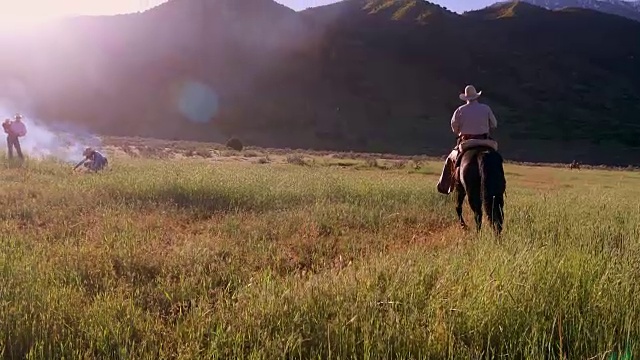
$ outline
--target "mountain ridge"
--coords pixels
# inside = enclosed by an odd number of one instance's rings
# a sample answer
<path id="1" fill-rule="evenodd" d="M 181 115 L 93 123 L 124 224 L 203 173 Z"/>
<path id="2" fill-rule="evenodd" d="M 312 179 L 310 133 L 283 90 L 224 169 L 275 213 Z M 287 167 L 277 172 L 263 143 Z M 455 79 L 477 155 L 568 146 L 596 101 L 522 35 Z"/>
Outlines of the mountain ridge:
<path id="1" fill-rule="evenodd" d="M 640 1 L 610 0 L 520 0 L 542 7 L 552 10 L 557 10 L 569 8 L 583 8 L 623 17 L 640 22 Z"/>

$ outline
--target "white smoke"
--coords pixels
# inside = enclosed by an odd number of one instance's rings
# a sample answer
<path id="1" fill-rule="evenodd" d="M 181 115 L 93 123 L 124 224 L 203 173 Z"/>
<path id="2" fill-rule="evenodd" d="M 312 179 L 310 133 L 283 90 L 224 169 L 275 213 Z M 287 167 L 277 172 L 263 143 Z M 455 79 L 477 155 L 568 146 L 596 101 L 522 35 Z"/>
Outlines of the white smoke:
<path id="1" fill-rule="evenodd" d="M 47 121 L 47 123 L 19 109 L 13 109 L 0 100 L 0 123 L 7 119 L 13 120 L 16 113 L 20 113 L 23 117 L 22 120 L 28 130 L 26 136 L 20 138 L 21 149 L 25 157 L 41 160 L 49 158 L 53 158 L 63 162 L 76 163 L 83 158 L 83 150 L 87 147 L 92 147 L 98 150 L 102 142 L 100 138 L 91 134 L 90 132 L 84 131 L 77 126 L 60 122 L 55 122 Z M 4 141 L 4 152 L 7 152 L 6 142 Z"/>

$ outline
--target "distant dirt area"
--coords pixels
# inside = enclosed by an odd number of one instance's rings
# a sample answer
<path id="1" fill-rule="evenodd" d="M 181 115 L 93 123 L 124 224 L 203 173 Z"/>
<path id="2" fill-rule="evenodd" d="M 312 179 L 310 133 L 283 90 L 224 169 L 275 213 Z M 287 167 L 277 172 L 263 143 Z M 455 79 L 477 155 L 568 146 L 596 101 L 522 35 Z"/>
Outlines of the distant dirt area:
<path id="1" fill-rule="evenodd" d="M 364 168 L 399 169 L 405 168 L 417 171 L 424 170 L 424 163 L 439 163 L 443 161 L 446 153 L 439 157 L 424 155 L 407 156 L 394 154 L 328 151 L 319 151 L 300 149 L 289 149 L 265 148 L 249 146 L 240 151 L 233 150 L 223 144 L 192 141 L 175 141 L 149 138 L 109 137 L 103 137 L 103 147 L 110 156 L 120 158 L 175 159 L 198 159 L 216 162 L 240 162 L 258 164 L 284 164 L 328 166 L 359 169 Z M 522 165 L 561 168 L 569 168 L 571 163 L 552 163 L 511 161 L 505 155 L 505 163 Z M 634 166 L 613 166 L 601 165 L 597 166 L 580 164 L 581 169 L 639 170 Z"/>
<path id="2" fill-rule="evenodd" d="M 273 163 L 303 165 L 319 165 L 343 167 L 359 167 L 398 168 L 406 166 L 420 167 L 420 163 L 431 161 L 440 161 L 439 158 L 427 156 L 404 156 L 392 154 L 384 154 L 345 152 L 319 151 L 296 149 L 282 149 L 251 147 L 246 147 L 240 151 L 233 150 L 222 144 L 202 142 L 184 141 L 174 141 L 154 139 L 118 137 L 104 137 L 103 142 L 103 147 L 110 156 L 117 158 L 186 159 L 204 159 L 215 162 L 243 162 L 259 164 Z"/>

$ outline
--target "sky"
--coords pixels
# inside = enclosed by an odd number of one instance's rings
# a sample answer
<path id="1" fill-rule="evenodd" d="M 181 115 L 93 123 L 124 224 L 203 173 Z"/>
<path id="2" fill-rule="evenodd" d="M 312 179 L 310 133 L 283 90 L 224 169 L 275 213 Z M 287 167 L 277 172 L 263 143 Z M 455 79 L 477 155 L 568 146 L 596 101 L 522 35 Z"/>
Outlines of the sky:
<path id="1" fill-rule="evenodd" d="M 15 26 L 25 26 L 55 17 L 74 15 L 102 15 L 142 11 L 165 1 L 166 0 L 0 0 L 0 27 Z M 496 0 L 432 0 L 432 2 L 442 5 L 453 11 L 460 12 L 466 10 L 481 8 Z M 336 0 L 275 0 L 295 10 L 300 10 L 310 7 L 325 5 Z"/>

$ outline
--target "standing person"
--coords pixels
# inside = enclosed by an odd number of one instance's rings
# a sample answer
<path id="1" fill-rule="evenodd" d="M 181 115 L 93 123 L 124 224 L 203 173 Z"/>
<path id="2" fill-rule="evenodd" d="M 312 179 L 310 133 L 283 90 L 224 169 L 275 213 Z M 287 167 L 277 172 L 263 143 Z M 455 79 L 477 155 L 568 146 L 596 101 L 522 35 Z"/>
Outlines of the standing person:
<path id="1" fill-rule="evenodd" d="M 22 121 L 22 115 L 16 114 L 13 121 L 5 120 L 3 127 L 6 134 L 7 132 L 7 137 L 8 155 L 9 159 L 13 159 L 13 149 L 15 148 L 17 154 L 20 159 L 24 161 L 24 157 L 21 148 L 19 138 L 24 137 L 27 133 L 26 125 Z"/>
<path id="2" fill-rule="evenodd" d="M 492 110 L 488 105 L 478 102 L 478 99 L 483 91 L 477 92 L 473 85 L 467 85 L 465 89 L 464 93 L 459 95 L 460 99 L 467 102 L 455 110 L 451 120 L 451 128 L 457 137 L 457 145 L 447 158 L 437 186 L 439 193 L 448 194 L 453 190 L 453 172 L 458 155 L 460 154 L 459 147 L 461 143 L 470 140 L 486 140 L 486 145 L 497 149 L 497 143 L 492 140 L 489 133 L 492 128 L 497 128 L 497 120 Z"/>

